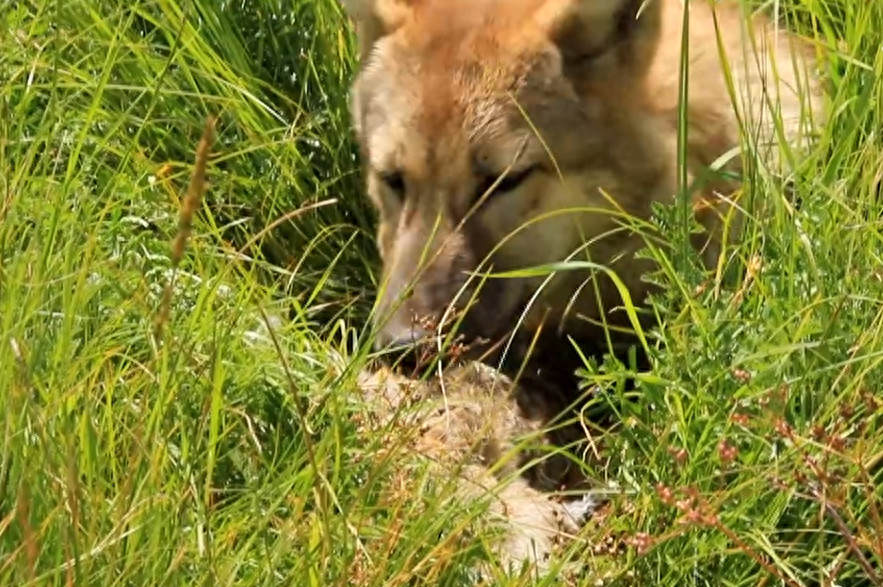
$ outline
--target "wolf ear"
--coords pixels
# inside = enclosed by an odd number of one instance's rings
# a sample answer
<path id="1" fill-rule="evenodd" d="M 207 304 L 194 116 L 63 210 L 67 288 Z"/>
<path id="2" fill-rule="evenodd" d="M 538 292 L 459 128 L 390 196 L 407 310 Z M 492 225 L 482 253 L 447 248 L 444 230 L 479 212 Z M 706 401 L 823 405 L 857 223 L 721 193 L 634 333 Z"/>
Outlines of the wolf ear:
<path id="1" fill-rule="evenodd" d="M 639 75 L 645 72 L 654 55 L 660 37 L 662 6 L 662 0 L 546 0 L 536 14 L 540 26 L 547 30 L 550 37 L 557 45 L 567 65 L 581 72 L 586 67 L 592 69 L 612 67 Z"/>
<path id="2" fill-rule="evenodd" d="M 360 58 L 364 61 L 377 40 L 391 33 L 401 25 L 410 14 L 414 5 L 420 0 L 340 0 L 346 12 L 354 22 L 359 44 Z"/>

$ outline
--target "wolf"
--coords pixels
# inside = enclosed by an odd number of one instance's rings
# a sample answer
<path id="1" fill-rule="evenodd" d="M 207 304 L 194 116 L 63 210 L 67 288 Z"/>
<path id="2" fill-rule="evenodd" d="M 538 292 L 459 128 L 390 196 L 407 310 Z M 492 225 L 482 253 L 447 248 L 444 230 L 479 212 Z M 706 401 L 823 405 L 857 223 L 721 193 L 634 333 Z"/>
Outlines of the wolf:
<path id="1" fill-rule="evenodd" d="M 545 377 L 571 377 L 573 364 L 562 365 L 564 355 L 575 357 L 570 340 L 589 348 L 632 344 L 648 319 L 622 311 L 625 300 L 639 309 L 655 286 L 642 278 L 656 265 L 636 252 L 647 244 L 648 233 L 630 220 L 648 220 L 654 203 L 672 203 L 684 184 L 692 186 L 692 213 L 704 231 L 693 235 L 690 242 L 707 268 L 716 267 L 737 235 L 743 213 L 738 198 L 745 151 L 754 151 L 770 165 L 784 165 L 779 149 L 805 148 L 824 119 L 820 49 L 761 15 L 749 15 L 738 1 L 624 0 L 342 0 L 358 31 L 360 66 L 351 88 L 350 109 L 370 199 L 380 216 L 376 239 L 384 270 L 374 315 L 378 347 L 418 348 L 418 343 L 455 330 L 462 347 L 503 368 L 521 360 L 530 340 L 540 365 L 555 364 Z M 688 20 L 685 159 L 679 168 L 679 114 L 685 9 Z M 518 271 L 570 259 L 582 259 L 584 269 L 543 274 Z"/>
<path id="2" fill-rule="evenodd" d="M 788 151 L 804 151 L 825 119 L 821 49 L 762 15 L 750 15 L 737 0 L 459 0 L 341 0 L 357 30 L 360 64 L 350 92 L 350 112 L 366 183 L 366 192 L 380 216 L 376 238 L 383 269 L 373 318 L 378 348 L 404 347 L 419 356 L 422 340 L 463 353 L 521 379 L 515 394 L 520 418 L 550 420 L 575 398 L 581 351 L 606 348 L 618 353 L 634 343 L 651 318 L 623 310 L 623 306 L 642 307 L 655 286 L 644 277 L 656 267 L 652 260 L 638 253 L 654 235 L 648 222 L 656 203 L 670 204 L 690 186 L 691 213 L 704 230 L 691 236 L 689 244 L 708 270 L 724 265 L 744 218 L 739 177 L 748 161 L 760 161 L 781 171 L 794 159 Z M 570 472 L 551 464 L 540 487 L 553 490 Z M 586 435 L 578 425 L 550 439 L 556 446 Z M 547 515 L 555 509 L 525 488 L 520 494 Z M 581 270 L 529 271 L 531 267 L 561 268 L 561 261 L 576 259 Z M 448 390 L 450 400 L 474 401 L 467 388 Z M 497 418 L 493 408 L 475 409 L 480 418 Z M 452 445 L 451 434 L 439 438 Z"/>

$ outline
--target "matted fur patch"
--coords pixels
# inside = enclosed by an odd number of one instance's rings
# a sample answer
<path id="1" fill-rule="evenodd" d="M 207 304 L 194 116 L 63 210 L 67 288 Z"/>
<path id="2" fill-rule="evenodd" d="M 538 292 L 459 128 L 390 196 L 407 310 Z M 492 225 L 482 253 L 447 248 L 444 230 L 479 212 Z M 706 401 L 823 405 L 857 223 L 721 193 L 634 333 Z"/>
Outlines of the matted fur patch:
<path id="1" fill-rule="evenodd" d="M 447 370 L 442 377 L 424 381 L 414 381 L 385 369 L 361 373 L 358 387 L 370 407 L 371 418 L 363 423 L 366 435 L 383 431 L 385 444 L 400 446 L 405 441 L 409 451 L 430 464 L 441 475 L 456 475 L 456 498 L 465 500 L 489 498 L 489 508 L 483 513 L 488 523 L 496 525 L 499 538 L 494 546 L 501 567 L 516 569 L 527 563 L 540 572 L 546 571 L 550 557 L 556 549 L 568 543 L 595 510 L 597 503 L 590 495 L 567 499 L 535 489 L 519 471 L 517 439 L 531 436 L 542 437 L 541 423 L 523 415 L 511 393 L 512 383 L 492 369 L 476 363 Z"/>

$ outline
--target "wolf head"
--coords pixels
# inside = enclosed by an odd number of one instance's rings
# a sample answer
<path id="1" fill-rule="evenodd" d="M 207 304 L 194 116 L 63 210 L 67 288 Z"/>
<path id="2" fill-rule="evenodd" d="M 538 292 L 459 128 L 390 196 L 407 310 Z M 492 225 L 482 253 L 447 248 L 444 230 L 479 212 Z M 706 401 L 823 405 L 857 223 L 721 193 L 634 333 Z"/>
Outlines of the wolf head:
<path id="1" fill-rule="evenodd" d="M 615 287 L 601 275 L 588 276 L 586 271 L 502 278 L 487 275 L 537 266 L 573 257 L 613 267 L 633 293 L 642 289 L 641 262 L 627 254 L 639 245 L 617 219 L 617 213 L 648 215 L 651 200 L 673 193 L 674 182 L 654 118 L 644 114 L 644 79 L 660 38 L 660 2 L 635 0 L 344 0 L 345 6 L 357 26 L 362 64 L 351 94 L 352 118 L 361 149 L 368 194 L 379 212 L 378 246 L 383 262 L 383 278 L 375 315 L 379 345 L 409 343 L 461 319 L 458 331 L 468 339 L 499 340 L 519 324 L 531 331 L 548 322 L 558 328 L 597 318 L 623 302 Z"/>

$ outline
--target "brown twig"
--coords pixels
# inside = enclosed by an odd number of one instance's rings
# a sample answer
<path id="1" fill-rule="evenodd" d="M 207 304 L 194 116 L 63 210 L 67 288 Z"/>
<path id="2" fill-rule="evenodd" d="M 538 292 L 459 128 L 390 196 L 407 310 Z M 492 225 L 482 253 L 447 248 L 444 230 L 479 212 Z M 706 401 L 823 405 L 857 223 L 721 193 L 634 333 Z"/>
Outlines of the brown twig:
<path id="1" fill-rule="evenodd" d="M 159 311 L 154 322 L 154 336 L 158 340 L 162 337 L 163 329 L 169 318 L 177 271 L 186 248 L 187 241 L 192 231 L 194 213 L 199 206 L 206 189 L 206 170 L 210 148 L 214 140 L 215 116 L 210 116 L 207 120 L 200 140 L 197 146 L 193 171 L 182 205 L 177 233 L 171 247 L 172 274 L 165 288 Z"/>
<path id="2" fill-rule="evenodd" d="M 812 498 L 823 507 L 829 518 L 833 520 L 846 544 L 856 557 L 859 564 L 875 586 L 879 586 L 883 585 L 883 578 L 876 572 L 871 564 L 862 552 L 855 538 L 843 519 L 831 503 L 823 498 L 816 489 L 812 489 Z"/>

